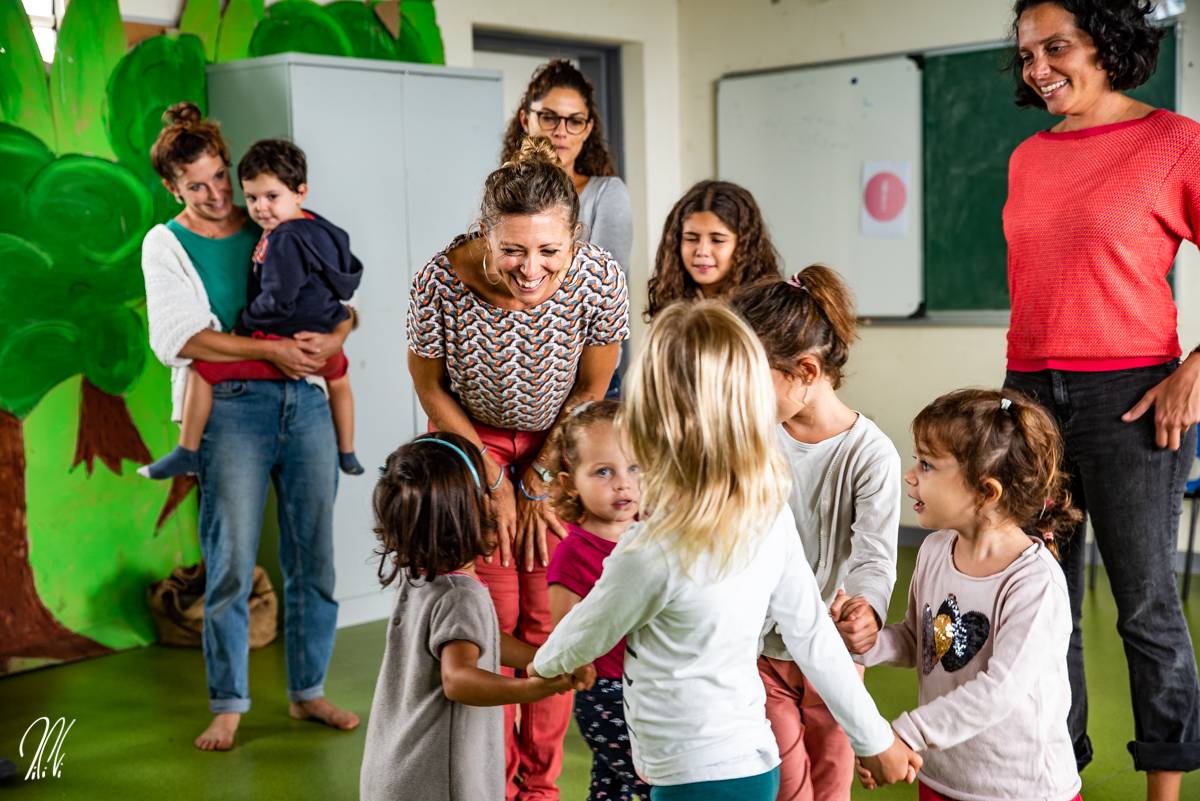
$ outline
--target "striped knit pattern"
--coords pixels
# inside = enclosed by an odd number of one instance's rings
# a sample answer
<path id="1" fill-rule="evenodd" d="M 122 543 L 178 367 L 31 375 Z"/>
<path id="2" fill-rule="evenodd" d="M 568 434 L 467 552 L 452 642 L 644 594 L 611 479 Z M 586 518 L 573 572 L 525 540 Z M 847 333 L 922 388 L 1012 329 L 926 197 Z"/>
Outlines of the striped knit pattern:
<path id="1" fill-rule="evenodd" d="M 478 299 L 452 271 L 445 253 L 467 241 L 461 235 L 444 251 L 439 253 L 414 277 L 407 320 L 409 347 L 418 357 L 444 359 L 452 391 L 472 420 L 492 427 L 526 431 L 544 431 L 552 426 L 575 382 L 583 347 L 616 344 L 629 336 L 627 287 L 622 269 L 608 253 L 588 243 L 580 246 L 557 293 L 531 310 L 516 311 L 500 309 Z"/>
<path id="2" fill-rule="evenodd" d="M 1012 309 L 1008 351 L 1009 360 L 1052 360 L 1063 369 L 1088 369 L 1087 362 L 1160 358 L 1164 361 L 1181 354 L 1176 329 L 1176 308 L 1166 278 L 1182 239 L 1195 242 L 1200 212 L 1200 123 L 1161 109 L 1142 119 L 1065 133 L 1040 132 L 1020 145 L 1010 159 L 1008 199 L 1003 216 L 1008 248 L 1008 270 Z"/>

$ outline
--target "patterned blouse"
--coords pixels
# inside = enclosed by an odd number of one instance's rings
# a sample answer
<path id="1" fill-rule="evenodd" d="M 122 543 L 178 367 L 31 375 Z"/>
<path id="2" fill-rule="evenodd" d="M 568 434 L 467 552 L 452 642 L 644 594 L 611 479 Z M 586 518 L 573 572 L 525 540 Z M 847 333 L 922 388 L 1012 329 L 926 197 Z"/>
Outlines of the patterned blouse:
<path id="1" fill-rule="evenodd" d="M 521 431 L 541 431 L 551 428 L 575 382 L 583 347 L 615 344 L 629 337 L 628 300 L 624 272 L 608 253 L 590 244 L 581 244 L 556 294 L 532 309 L 515 311 L 497 308 L 476 297 L 451 269 L 446 254 L 468 240 L 461 235 L 423 267 L 414 278 L 407 319 L 408 347 L 419 357 L 445 360 L 451 390 L 472 420 L 488 426 Z"/>

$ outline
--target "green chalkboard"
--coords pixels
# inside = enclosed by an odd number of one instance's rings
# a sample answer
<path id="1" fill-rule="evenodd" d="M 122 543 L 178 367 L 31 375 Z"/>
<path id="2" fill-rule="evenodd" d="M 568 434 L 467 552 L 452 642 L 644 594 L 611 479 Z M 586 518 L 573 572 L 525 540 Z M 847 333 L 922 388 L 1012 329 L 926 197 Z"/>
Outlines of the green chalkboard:
<path id="1" fill-rule="evenodd" d="M 1039 109 L 1019 109 L 1015 104 L 1012 74 L 1000 70 L 1009 52 L 1003 48 L 925 57 L 923 75 L 924 262 L 925 306 L 928 311 L 1001 310 L 1009 308 L 1006 255 L 1002 216 L 1007 194 L 1008 160 L 1015 147 L 1038 131 L 1049 129 L 1061 119 Z M 1157 108 L 1175 109 L 1176 75 L 1176 31 L 1171 27 L 1162 41 L 1158 71 L 1148 83 L 1128 94 Z"/>

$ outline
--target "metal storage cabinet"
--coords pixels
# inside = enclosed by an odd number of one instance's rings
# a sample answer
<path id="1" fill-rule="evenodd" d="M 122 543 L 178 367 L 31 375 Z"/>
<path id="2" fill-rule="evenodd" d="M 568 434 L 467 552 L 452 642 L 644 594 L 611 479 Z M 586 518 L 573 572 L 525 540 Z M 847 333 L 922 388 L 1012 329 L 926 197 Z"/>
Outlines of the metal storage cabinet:
<path id="1" fill-rule="evenodd" d="M 406 367 L 405 319 L 413 274 L 476 219 L 484 179 L 498 164 L 504 119 L 500 72 L 288 53 L 262 58 L 216 64 L 208 66 L 209 115 L 221 123 L 235 166 L 252 142 L 274 136 L 294 141 L 307 154 L 309 195 L 305 205 L 348 231 L 353 250 L 365 266 L 357 301 L 362 325 L 345 343 L 356 406 L 356 450 L 367 473 L 356 478 L 340 474 L 334 521 L 339 627 L 382 618 L 390 613 L 390 593 L 380 593 L 372 552 L 376 546 L 370 497 L 383 461 L 393 449 L 425 429 L 426 419 L 418 404 Z"/>

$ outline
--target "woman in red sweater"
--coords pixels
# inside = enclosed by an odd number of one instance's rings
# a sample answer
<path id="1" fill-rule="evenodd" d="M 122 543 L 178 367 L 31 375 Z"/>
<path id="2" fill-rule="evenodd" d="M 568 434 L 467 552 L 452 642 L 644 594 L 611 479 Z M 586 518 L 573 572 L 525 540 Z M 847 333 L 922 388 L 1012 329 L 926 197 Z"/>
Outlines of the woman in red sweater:
<path id="1" fill-rule="evenodd" d="M 1200 123 L 1139 102 L 1121 93 L 1145 82 L 1155 71 L 1161 34 L 1145 22 L 1150 5 L 1142 0 L 1018 0 L 1014 9 L 1018 51 L 1013 64 L 1018 81 L 1018 105 L 1044 107 L 1064 120 L 1020 144 L 1010 160 L 1008 200 L 1004 212 L 1012 309 L 1006 386 L 1036 396 L 1058 419 L 1066 444 L 1074 500 L 1089 514 L 1119 610 L 1118 627 L 1129 663 L 1136 733 L 1129 746 L 1136 768 L 1148 772 L 1148 798 L 1177 799 L 1183 772 L 1200 768 L 1200 687 L 1187 624 L 1175 588 L 1175 558 L 1180 502 L 1196 447 L 1195 423 L 1200 419 L 1200 355 L 1193 351 L 1181 366 L 1174 301 L 1166 278 L 1182 239 L 1195 242 L 1200 224 Z M 1091 761 L 1080 618 L 1084 586 L 1083 528 L 1061 546 L 1075 624 L 1069 657 L 1073 702 L 1069 721 L 1080 770 Z"/>

